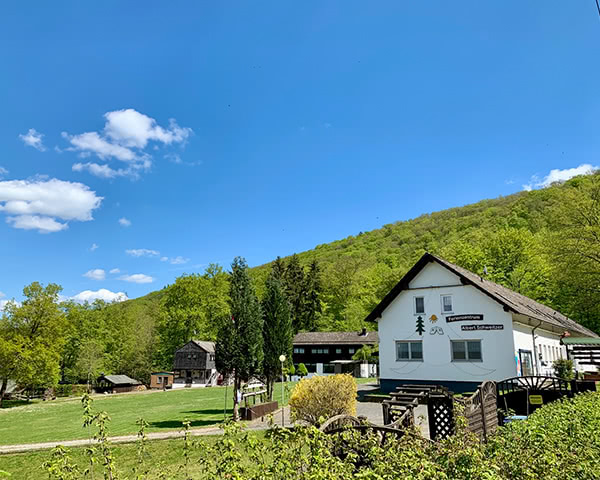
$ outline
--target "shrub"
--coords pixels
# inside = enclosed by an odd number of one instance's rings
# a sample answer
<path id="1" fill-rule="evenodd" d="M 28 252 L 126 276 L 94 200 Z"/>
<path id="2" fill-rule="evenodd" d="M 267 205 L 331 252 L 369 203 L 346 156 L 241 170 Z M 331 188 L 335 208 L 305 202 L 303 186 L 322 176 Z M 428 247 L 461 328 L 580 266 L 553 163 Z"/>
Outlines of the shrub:
<path id="1" fill-rule="evenodd" d="M 323 421 L 336 415 L 344 414 L 355 415 L 357 390 L 353 377 L 347 374 L 340 374 L 329 376 L 315 376 L 309 379 L 302 379 L 296 386 L 293 391 L 289 402 L 293 419 L 305 421 L 313 425 L 317 425 Z"/>
<path id="2" fill-rule="evenodd" d="M 308 375 L 308 371 L 306 367 L 303 363 L 298 364 L 298 368 L 297 375 L 301 377 L 301 378 L 306 376 Z"/>
<path id="3" fill-rule="evenodd" d="M 295 372 L 295 367 L 293 363 L 291 363 L 287 368 L 287 372 L 285 373 L 289 376 L 291 376 L 295 375 L 296 371 Z"/>
<path id="4" fill-rule="evenodd" d="M 80 396 L 87 392 L 87 385 L 81 384 L 58 384 L 55 390 L 57 398 L 58 397 Z"/>
<path id="5" fill-rule="evenodd" d="M 562 359 L 558 359 L 553 362 L 553 367 L 555 376 L 562 379 L 569 381 L 574 378 L 574 366 L 572 360 Z"/>

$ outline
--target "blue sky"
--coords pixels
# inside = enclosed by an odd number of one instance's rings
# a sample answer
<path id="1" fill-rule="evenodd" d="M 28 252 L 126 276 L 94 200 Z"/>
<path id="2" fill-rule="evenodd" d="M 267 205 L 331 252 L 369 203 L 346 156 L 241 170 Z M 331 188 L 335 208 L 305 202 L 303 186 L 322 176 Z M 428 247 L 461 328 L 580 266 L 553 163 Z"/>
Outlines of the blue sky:
<path id="1" fill-rule="evenodd" d="M 592 1 L 362 1 L 345 1 L 273 2 L 5 2 L 0 20 L 0 297 L 19 299 L 23 286 L 33 281 L 61 283 L 68 298 L 112 297 L 122 291 L 132 298 L 165 286 L 184 272 L 201 272 L 210 261 L 228 265 L 237 254 L 253 265 L 421 214 L 541 186 L 549 180 L 564 178 L 598 165 L 600 97 L 600 19 Z"/>

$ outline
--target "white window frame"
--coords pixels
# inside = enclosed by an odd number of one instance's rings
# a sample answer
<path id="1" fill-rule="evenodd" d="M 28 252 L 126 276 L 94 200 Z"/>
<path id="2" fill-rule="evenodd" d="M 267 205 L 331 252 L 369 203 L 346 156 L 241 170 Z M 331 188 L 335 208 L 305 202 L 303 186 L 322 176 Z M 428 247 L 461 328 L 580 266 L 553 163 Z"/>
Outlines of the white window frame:
<path id="1" fill-rule="evenodd" d="M 336 348 L 336 354 L 340 354 L 342 353 L 342 349 L 340 348 Z"/>
<path id="2" fill-rule="evenodd" d="M 453 298 L 452 294 L 441 294 L 440 297 L 441 308 L 441 312 L 443 315 L 448 314 L 452 314 L 454 313 L 454 309 Z M 451 310 L 448 311 L 444 310 L 444 298 L 447 298 L 445 297 L 450 297 Z"/>
<path id="3" fill-rule="evenodd" d="M 349 349 L 349 354 L 354 354 L 356 352 L 356 348 L 352 347 L 350 348 Z"/>
<path id="4" fill-rule="evenodd" d="M 425 297 L 423 296 L 414 296 L 413 299 L 413 306 L 414 314 L 415 316 L 420 315 L 425 315 L 426 308 L 425 307 Z M 417 298 L 421 298 L 423 301 L 423 312 L 417 312 Z"/>
<path id="5" fill-rule="evenodd" d="M 395 353 L 397 362 L 423 362 L 424 358 L 423 341 L 421 340 L 395 340 Z M 398 357 L 398 345 L 403 343 L 409 344 L 408 353 L 409 353 L 409 359 L 402 359 Z M 412 358 L 412 348 L 410 344 L 421 344 L 421 358 Z"/>
<path id="6" fill-rule="evenodd" d="M 481 339 L 450 339 L 450 344 L 451 362 L 476 362 L 478 363 L 483 362 L 483 348 Z M 481 359 L 469 359 L 469 353 L 467 343 L 469 342 L 479 342 L 480 347 Z M 453 343 L 465 343 L 465 359 L 455 359 L 454 354 Z"/>

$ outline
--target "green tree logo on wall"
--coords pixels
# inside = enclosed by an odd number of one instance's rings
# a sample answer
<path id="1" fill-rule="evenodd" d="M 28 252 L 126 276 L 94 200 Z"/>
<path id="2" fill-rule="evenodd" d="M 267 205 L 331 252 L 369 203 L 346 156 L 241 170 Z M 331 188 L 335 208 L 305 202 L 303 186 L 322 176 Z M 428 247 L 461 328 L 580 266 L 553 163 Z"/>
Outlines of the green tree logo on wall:
<path id="1" fill-rule="evenodd" d="M 418 335 L 423 335 L 423 334 L 425 330 L 423 317 L 422 316 L 418 316 L 416 320 L 416 332 L 420 334 Z"/>

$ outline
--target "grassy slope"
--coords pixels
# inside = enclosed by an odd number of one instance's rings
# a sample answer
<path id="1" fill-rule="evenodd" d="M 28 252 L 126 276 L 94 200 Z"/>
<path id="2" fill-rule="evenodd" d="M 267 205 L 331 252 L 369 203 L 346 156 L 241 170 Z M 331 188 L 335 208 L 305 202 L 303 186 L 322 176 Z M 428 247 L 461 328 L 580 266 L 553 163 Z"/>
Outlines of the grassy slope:
<path id="1" fill-rule="evenodd" d="M 547 226 L 547 212 L 567 185 L 557 185 L 542 190 L 516 193 L 508 196 L 485 200 L 472 204 L 423 215 L 411 220 L 395 222 L 374 230 L 316 246 L 315 248 L 298 254 L 301 262 L 306 265 L 314 260 L 318 261 L 322 272 L 333 266 L 349 256 L 362 256 L 364 262 L 358 269 L 370 268 L 375 264 L 384 264 L 398 271 L 396 281 L 425 251 L 438 252 L 446 245 L 455 240 L 468 239 L 471 233 L 479 229 L 488 229 L 492 231 L 502 226 L 523 227 L 535 232 Z M 148 312 L 157 307 L 165 289 L 122 303 L 119 308 L 135 309 L 139 312 Z M 271 263 L 251 268 L 259 294 Z M 387 292 L 378 292 L 379 297 Z"/>
<path id="2" fill-rule="evenodd" d="M 149 424 L 148 432 L 179 430 L 183 420 L 188 419 L 194 429 L 222 422 L 225 391 L 224 386 L 210 388 L 184 389 L 174 391 L 94 396 L 94 410 L 99 411 L 106 411 L 111 418 L 109 429 L 110 435 L 136 434 L 138 428 L 135 423 L 142 416 Z M 88 438 L 82 427 L 82 410 L 79 398 L 73 398 L 40 403 L 0 410 L 0 445 L 58 441 Z M 281 391 L 279 383 L 275 390 L 274 399 L 280 401 Z M 228 388 L 228 406 L 232 407 L 231 388 Z"/>

